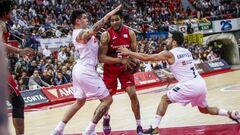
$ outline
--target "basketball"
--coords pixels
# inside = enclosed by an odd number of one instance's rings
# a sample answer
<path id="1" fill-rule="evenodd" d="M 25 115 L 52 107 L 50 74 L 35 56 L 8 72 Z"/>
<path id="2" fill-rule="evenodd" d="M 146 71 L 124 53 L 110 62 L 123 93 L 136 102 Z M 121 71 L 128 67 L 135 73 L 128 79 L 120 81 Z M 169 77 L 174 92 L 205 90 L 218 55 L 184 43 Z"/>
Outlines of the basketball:
<path id="1" fill-rule="evenodd" d="M 128 72 L 133 74 L 139 71 L 140 65 L 140 63 L 136 60 L 132 58 L 129 58 L 129 63 L 130 64 L 126 65 L 126 69 L 125 72 Z"/>

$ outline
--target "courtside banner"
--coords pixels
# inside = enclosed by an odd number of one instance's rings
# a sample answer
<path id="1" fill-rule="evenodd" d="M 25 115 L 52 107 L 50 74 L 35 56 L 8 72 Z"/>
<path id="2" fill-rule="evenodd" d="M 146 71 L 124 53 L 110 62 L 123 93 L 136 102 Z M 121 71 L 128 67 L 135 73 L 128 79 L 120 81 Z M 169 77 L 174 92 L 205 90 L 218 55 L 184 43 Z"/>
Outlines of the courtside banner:
<path id="1" fill-rule="evenodd" d="M 225 60 L 221 59 L 222 60 L 218 60 L 211 62 L 206 63 L 211 70 L 216 70 L 230 68 L 230 67 Z"/>
<path id="2" fill-rule="evenodd" d="M 148 71 L 150 72 L 139 72 L 134 74 L 134 78 L 136 86 L 139 86 L 153 83 L 160 82 L 160 80 L 157 76 L 153 71 Z"/>
<path id="3" fill-rule="evenodd" d="M 42 91 L 50 101 L 51 102 L 63 100 L 71 99 L 75 98 L 73 96 L 72 84 L 64 84 L 66 85 L 61 85 L 52 87 L 42 88 Z"/>
<path id="4" fill-rule="evenodd" d="M 36 90 L 31 90 L 21 91 L 21 94 L 24 100 L 25 104 L 25 106 L 28 106 L 40 104 L 48 102 L 48 100 L 46 96 L 42 93 L 41 89 L 34 89 Z"/>

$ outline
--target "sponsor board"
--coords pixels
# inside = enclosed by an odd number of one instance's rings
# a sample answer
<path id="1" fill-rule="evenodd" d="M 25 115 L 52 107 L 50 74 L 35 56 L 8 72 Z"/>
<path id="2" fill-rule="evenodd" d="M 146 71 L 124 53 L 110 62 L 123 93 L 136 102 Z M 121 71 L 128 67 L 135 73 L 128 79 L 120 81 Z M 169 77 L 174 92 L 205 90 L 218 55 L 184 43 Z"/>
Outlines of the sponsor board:
<path id="1" fill-rule="evenodd" d="M 139 86 L 153 83 L 160 82 L 159 78 L 157 76 L 153 71 L 148 71 L 150 72 L 139 72 L 135 74 L 134 75 L 134 79 L 136 86 Z"/>
<path id="2" fill-rule="evenodd" d="M 39 104 L 48 102 L 48 100 L 46 96 L 42 93 L 41 89 L 37 89 L 33 90 L 21 91 L 21 94 L 24 100 L 26 106 Z"/>
<path id="3" fill-rule="evenodd" d="M 66 85 L 53 86 L 55 87 L 42 88 L 43 93 L 44 93 L 51 102 L 61 100 L 74 98 L 73 95 L 73 89 L 72 84 L 64 84 Z"/>

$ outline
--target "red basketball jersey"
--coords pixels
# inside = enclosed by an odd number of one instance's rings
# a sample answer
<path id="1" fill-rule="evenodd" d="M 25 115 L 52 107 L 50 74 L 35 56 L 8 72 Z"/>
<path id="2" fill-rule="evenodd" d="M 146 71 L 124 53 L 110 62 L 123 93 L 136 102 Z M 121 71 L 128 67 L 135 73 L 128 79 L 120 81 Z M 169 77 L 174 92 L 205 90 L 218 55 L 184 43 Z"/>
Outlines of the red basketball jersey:
<path id="1" fill-rule="evenodd" d="M 108 49 L 107 55 L 113 57 L 117 57 L 117 49 L 121 47 L 128 48 L 132 47 L 131 46 L 131 39 L 130 37 L 128 28 L 127 28 L 124 26 L 123 26 L 120 31 L 121 32 L 118 32 L 114 31 L 114 30 L 111 26 L 108 30 L 110 37 L 110 39 Z"/>

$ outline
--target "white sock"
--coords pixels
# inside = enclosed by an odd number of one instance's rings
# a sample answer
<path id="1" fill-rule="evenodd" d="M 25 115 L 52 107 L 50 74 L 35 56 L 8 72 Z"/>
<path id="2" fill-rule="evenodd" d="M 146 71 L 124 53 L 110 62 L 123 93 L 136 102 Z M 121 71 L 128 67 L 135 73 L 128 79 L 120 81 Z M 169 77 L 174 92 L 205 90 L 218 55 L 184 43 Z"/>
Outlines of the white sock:
<path id="1" fill-rule="evenodd" d="M 141 120 L 136 120 L 136 122 L 137 126 L 141 126 Z"/>
<path id="2" fill-rule="evenodd" d="M 163 116 L 155 115 L 155 122 L 152 126 L 152 128 L 154 128 L 158 127 L 161 121 L 162 117 Z"/>
<path id="3" fill-rule="evenodd" d="M 228 111 L 224 109 L 219 109 L 218 115 L 219 114 L 221 116 L 225 116 L 229 117 Z"/>
<path id="4" fill-rule="evenodd" d="M 89 122 L 89 124 L 87 128 L 86 127 L 86 131 L 90 131 L 95 130 L 96 124 L 92 122 Z"/>
<path id="5" fill-rule="evenodd" d="M 67 123 L 65 123 L 61 121 L 60 121 L 55 129 L 55 130 L 59 131 L 63 131 L 66 124 Z"/>

